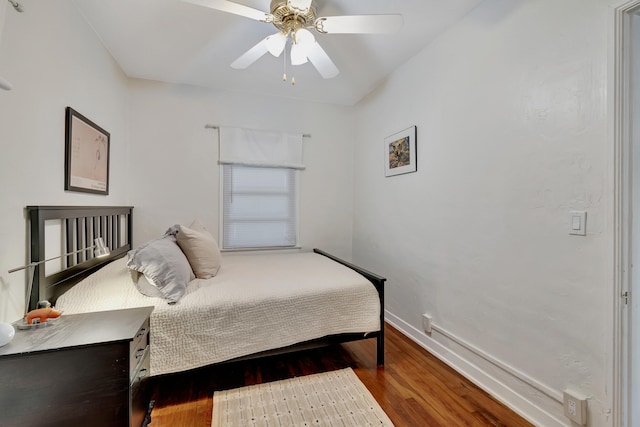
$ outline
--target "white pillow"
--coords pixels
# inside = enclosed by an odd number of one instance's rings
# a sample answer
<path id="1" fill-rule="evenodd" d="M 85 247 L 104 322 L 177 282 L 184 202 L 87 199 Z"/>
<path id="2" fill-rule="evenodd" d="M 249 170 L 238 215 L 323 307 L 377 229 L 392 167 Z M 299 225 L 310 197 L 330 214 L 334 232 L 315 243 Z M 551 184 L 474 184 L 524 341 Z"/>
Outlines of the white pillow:
<path id="1" fill-rule="evenodd" d="M 177 243 L 180 248 L 186 256 L 194 273 L 197 278 L 207 279 L 215 276 L 220 268 L 221 260 L 221 255 L 217 243 L 213 237 L 197 219 L 189 227 L 179 226 L 179 231 L 176 237 Z"/>
<path id="2" fill-rule="evenodd" d="M 188 283 L 194 279 L 193 272 L 187 259 L 176 243 L 175 237 L 167 236 L 162 238 L 153 240 L 129 252 L 128 267 L 143 274 L 148 284 L 156 288 L 160 295 L 171 303 L 175 303 L 184 295 Z M 144 295 L 155 296 L 148 294 L 154 292 L 145 287 Z M 141 285 L 141 278 L 138 278 L 137 285 Z M 142 286 L 146 286 L 143 281 Z"/>

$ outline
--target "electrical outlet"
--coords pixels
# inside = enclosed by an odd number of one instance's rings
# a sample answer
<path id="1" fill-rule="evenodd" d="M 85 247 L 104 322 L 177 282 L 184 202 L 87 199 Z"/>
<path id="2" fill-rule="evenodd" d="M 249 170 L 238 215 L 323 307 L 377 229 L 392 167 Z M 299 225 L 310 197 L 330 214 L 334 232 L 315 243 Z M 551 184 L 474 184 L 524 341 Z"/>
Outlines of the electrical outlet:
<path id="1" fill-rule="evenodd" d="M 431 326 L 432 321 L 432 317 L 427 314 L 423 314 L 422 317 L 423 328 L 424 332 L 430 334 L 432 331 L 432 324 Z"/>
<path id="2" fill-rule="evenodd" d="M 586 425 L 587 421 L 587 398 L 578 392 L 571 390 L 566 390 L 563 392 L 564 412 L 565 416 L 579 425 Z"/>

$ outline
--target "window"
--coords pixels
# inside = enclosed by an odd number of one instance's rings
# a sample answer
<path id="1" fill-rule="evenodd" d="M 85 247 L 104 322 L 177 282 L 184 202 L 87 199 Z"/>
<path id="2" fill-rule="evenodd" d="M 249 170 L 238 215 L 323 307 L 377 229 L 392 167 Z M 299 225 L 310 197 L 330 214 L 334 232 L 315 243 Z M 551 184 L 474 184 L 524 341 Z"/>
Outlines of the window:
<path id="1" fill-rule="evenodd" d="M 298 174 L 306 168 L 302 162 L 302 134 L 223 127 L 219 127 L 219 162 L 221 166 L 221 249 L 273 248 L 289 248 L 298 246 Z"/>
<path id="2" fill-rule="evenodd" d="M 259 167 L 236 164 L 224 164 L 222 180 L 222 205 L 223 209 L 222 222 L 222 249 L 293 247 L 297 245 L 298 223 L 298 171 L 292 168 L 280 167 Z"/>

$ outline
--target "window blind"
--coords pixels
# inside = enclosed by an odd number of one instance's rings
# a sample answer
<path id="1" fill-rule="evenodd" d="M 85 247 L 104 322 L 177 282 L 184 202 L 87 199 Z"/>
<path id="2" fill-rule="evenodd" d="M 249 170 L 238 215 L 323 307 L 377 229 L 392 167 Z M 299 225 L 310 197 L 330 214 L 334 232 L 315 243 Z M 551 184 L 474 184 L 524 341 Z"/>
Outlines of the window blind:
<path id="1" fill-rule="evenodd" d="M 297 171 L 289 168 L 259 167 L 234 164 L 224 164 L 223 169 L 223 249 L 282 247 L 294 247 L 297 243 L 297 205 Z"/>

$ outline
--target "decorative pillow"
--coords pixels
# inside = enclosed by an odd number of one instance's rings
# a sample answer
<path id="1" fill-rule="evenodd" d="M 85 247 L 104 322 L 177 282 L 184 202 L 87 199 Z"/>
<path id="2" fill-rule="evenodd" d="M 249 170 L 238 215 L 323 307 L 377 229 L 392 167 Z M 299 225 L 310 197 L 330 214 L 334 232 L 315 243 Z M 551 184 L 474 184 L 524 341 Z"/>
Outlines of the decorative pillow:
<path id="1" fill-rule="evenodd" d="M 128 267 L 143 274 L 149 285 L 156 288 L 160 295 L 171 303 L 175 303 L 184 295 L 187 285 L 195 277 L 187 259 L 176 243 L 175 237 L 168 236 L 153 240 L 129 252 Z M 146 287 L 142 294 L 155 293 Z M 137 282 L 138 290 L 141 285 L 141 277 Z"/>
<path id="2" fill-rule="evenodd" d="M 176 237 L 177 243 L 186 256 L 197 278 L 205 279 L 210 278 L 216 275 L 220 267 L 221 261 L 221 255 L 217 243 L 213 237 L 202 225 L 198 220 L 195 220 L 190 227 L 180 226 L 179 231 Z"/>

